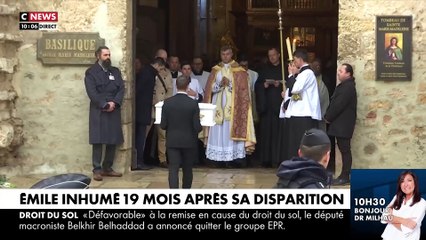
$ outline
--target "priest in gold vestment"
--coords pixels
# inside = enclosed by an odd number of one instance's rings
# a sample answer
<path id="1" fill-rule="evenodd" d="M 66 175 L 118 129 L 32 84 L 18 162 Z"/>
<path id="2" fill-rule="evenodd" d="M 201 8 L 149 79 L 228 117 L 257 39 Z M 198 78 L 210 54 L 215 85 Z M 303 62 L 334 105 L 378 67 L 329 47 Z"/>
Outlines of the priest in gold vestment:
<path id="1" fill-rule="evenodd" d="M 231 46 L 223 46 L 221 49 L 221 63 L 213 67 L 207 82 L 206 87 L 204 102 L 216 105 L 215 119 L 216 125 L 208 128 L 205 133 L 206 153 L 206 158 L 213 161 L 228 162 L 245 158 L 246 154 L 251 153 L 254 149 L 256 141 L 253 122 L 252 108 L 250 96 L 250 89 L 247 72 L 236 62 L 232 60 L 233 52 Z"/>

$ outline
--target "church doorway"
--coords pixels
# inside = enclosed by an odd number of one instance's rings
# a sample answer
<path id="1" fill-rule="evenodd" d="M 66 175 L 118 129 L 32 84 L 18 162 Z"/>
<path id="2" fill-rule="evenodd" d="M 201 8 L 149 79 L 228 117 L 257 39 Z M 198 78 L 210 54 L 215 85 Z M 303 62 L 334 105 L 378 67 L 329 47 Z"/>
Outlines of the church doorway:
<path id="1" fill-rule="evenodd" d="M 202 56 L 205 70 L 209 71 L 219 60 L 219 49 L 224 40 L 230 39 L 239 51 L 234 56 L 244 53 L 249 58 L 250 68 L 254 69 L 265 61 L 268 48 L 280 45 L 277 14 L 278 2 L 270 0 L 183 0 L 176 1 L 164 0 L 140 0 L 134 2 L 134 58 L 138 58 L 146 65 L 153 57 L 157 49 L 162 48 L 166 49 L 169 55 L 178 56 L 182 60 L 192 61 L 193 56 Z M 329 85 L 333 88 L 336 84 L 338 24 L 338 16 L 339 0 L 281 0 L 283 23 L 283 34 L 284 40 L 288 37 L 293 47 L 307 49 L 311 60 L 319 57 L 322 61 L 323 74 L 327 74 L 332 81 Z M 284 60 L 288 59 L 288 52 L 284 49 Z"/>

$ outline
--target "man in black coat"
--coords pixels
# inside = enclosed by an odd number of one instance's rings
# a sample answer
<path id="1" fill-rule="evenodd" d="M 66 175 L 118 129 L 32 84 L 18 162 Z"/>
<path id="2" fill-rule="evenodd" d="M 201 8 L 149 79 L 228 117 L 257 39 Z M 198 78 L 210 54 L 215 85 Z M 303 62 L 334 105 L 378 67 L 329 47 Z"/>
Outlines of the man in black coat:
<path id="1" fill-rule="evenodd" d="M 138 76 L 136 80 L 135 86 L 136 96 L 136 103 L 135 101 L 136 109 L 135 114 L 136 124 L 135 128 L 136 132 L 135 142 L 137 154 L 136 155 L 136 162 L 137 163 L 133 164 L 132 170 L 148 170 L 152 168 L 152 167 L 145 164 L 143 158 L 145 145 L 149 127 L 151 126 L 152 118 L 152 110 L 154 89 L 157 75 L 159 77 L 159 71 L 165 68 L 165 62 L 161 57 L 156 57 L 151 63 L 144 67 Z"/>
<path id="2" fill-rule="evenodd" d="M 179 169 L 181 165 L 183 172 L 182 184 L 182 188 L 191 188 L 193 178 L 192 167 L 198 156 L 198 134 L 202 129 L 200 121 L 200 110 L 197 101 L 191 98 L 187 94 L 187 89 L 191 78 L 181 75 L 176 80 L 177 94 L 174 96 L 165 100 L 162 108 L 161 127 L 162 129 L 166 130 L 166 144 L 169 163 L 169 174 L 168 179 L 170 188 L 179 188 Z"/>
<path id="3" fill-rule="evenodd" d="M 124 142 L 121 121 L 121 106 L 124 94 L 124 85 L 120 70 L 111 66 L 110 51 L 107 46 L 101 46 L 96 50 L 95 54 L 97 58 L 97 62 L 87 69 L 85 76 L 85 83 L 86 91 L 90 100 L 89 127 L 89 142 L 92 146 L 93 179 L 97 181 L 101 181 L 103 176 L 119 177 L 123 174 L 114 171 L 112 167 L 115 156 L 116 145 L 121 144 Z M 106 144 L 104 160 L 102 163 L 102 156 L 103 144 Z"/>
<path id="4" fill-rule="evenodd" d="M 329 123 L 328 134 L 336 137 L 337 143 L 338 146 L 342 155 L 342 171 L 339 177 L 332 181 L 334 185 L 342 185 L 350 183 L 350 174 L 352 163 L 351 145 L 350 144 L 354 131 L 357 114 L 357 95 L 355 85 L 355 79 L 353 76 L 353 69 L 350 64 L 344 63 L 338 70 L 338 78 L 341 83 L 336 88 L 331 98 L 329 106 L 324 117 L 325 121 Z"/>

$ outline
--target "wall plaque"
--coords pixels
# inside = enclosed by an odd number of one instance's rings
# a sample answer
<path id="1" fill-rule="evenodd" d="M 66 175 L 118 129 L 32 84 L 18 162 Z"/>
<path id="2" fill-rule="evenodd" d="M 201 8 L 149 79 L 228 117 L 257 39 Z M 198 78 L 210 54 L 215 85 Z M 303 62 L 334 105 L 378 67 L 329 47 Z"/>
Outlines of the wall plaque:
<path id="1" fill-rule="evenodd" d="M 88 65 L 92 64 L 96 61 L 95 52 L 98 47 L 105 45 L 105 40 L 99 37 L 99 33 L 63 32 L 51 32 L 53 33 L 45 32 L 37 43 L 37 58 L 41 60 L 43 64 L 53 64 Z"/>
<path id="2" fill-rule="evenodd" d="M 376 23 L 376 76 L 377 80 L 397 80 L 410 81 L 412 77 L 412 71 L 411 67 L 412 63 L 412 16 L 377 16 Z"/>

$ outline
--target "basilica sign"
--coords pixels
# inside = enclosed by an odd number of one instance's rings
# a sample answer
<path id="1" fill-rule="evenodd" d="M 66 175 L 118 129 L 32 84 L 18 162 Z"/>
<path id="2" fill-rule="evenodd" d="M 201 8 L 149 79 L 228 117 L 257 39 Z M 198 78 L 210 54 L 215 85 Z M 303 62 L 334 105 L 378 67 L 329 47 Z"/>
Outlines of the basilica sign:
<path id="1" fill-rule="evenodd" d="M 42 61 L 43 64 L 56 64 L 63 65 L 61 64 L 76 65 L 88 65 L 92 64 L 96 61 L 95 52 L 98 47 L 105 44 L 105 40 L 101 38 L 98 33 L 87 33 L 54 32 L 50 33 L 44 33 L 37 43 L 37 58 Z"/>
<path id="2" fill-rule="evenodd" d="M 412 77 L 412 73 L 411 69 L 412 63 L 412 16 L 377 16 L 376 23 L 376 80 L 397 80 L 410 81 Z"/>

